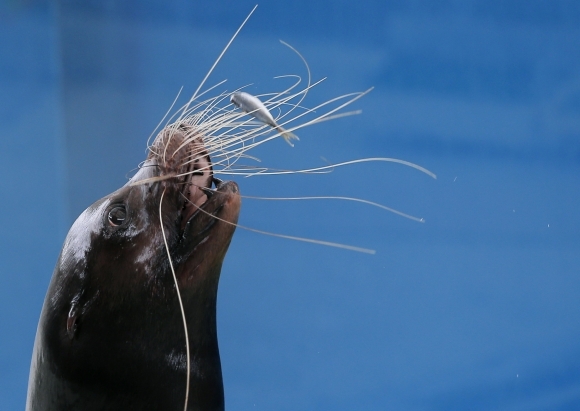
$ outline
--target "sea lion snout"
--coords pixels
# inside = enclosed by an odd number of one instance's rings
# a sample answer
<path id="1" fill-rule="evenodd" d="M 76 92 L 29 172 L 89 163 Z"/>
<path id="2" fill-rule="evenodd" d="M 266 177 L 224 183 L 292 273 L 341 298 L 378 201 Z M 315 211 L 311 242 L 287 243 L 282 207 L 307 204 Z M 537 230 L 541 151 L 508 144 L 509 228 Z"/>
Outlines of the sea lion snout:
<path id="1" fill-rule="evenodd" d="M 211 271 L 210 267 L 221 264 L 227 250 L 236 227 L 241 206 L 241 199 L 238 185 L 234 182 L 222 182 L 218 180 L 217 188 L 211 192 L 206 202 L 195 211 L 185 225 L 180 245 L 176 250 L 174 254 L 184 261 L 183 266 L 178 271 L 179 280 L 184 282 L 184 288 L 192 286 L 185 283 L 202 279 Z"/>
<path id="2" fill-rule="evenodd" d="M 233 225 L 237 223 L 239 212 L 241 205 L 241 197 L 239 193 L 239 187 L 237 183 L 233 181 L 226 182 L 222 182 L 217 188 L 217 193 L 223 197 L 224 209 L 223 214 L 221 218 Z"/>

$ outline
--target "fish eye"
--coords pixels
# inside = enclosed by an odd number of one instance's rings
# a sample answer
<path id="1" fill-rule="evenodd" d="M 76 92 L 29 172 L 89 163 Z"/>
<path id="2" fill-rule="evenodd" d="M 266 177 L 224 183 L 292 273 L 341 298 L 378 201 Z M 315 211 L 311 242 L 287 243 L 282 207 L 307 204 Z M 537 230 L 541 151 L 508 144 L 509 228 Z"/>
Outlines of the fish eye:
<path id="1" fill-rule="evenodd" d="M 108 220 L 110 225 L 114 227 L 122 225 L 126 219 L 126 210 L 125 206 L 121 205 L 117 205 L 110 209 L 108 213 Z"/>

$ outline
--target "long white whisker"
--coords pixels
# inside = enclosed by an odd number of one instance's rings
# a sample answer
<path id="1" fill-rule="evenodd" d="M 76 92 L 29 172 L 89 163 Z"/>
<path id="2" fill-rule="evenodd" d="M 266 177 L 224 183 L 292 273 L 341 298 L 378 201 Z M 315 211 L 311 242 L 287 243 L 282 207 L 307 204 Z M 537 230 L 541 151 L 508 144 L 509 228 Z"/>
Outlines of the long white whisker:
<path id="1" fill-rule="evenodd" d="M 256 174 L 248 173 L 244 175 L 248 176 L 261 175 L 273 175 L 292 174 L 309 173 L 319 171 L 332 169 L 343 166 L 360 163 L 373 162 L 389 162 L 401 164 L 418 170 L 426 174 L 435 179 L 437 178 L 435 174 L 428 170 L 416 164 L 407 161 L 394 158 L 363 158 L 324 166 L 307 169 L 291 170 L 272 172 L 268 172 Z M 221 170 L 220 174 L 229 174 L 228 170 Z M 235 175 L 240 173 L 231 173 Z"/>
<path id="2" fill-rule="evenodd" d="M 149 148 L 150 144 L 150 141 L 156 131 L 158 130 L 160 126 L 170 113 L 177 101 L 183 89 L 183 86 L 182 86 L 176 96 L 169 108 L 166 112 L 162 119 L 159 122 L 148 138 L 147 141 L 147 145 Z"/>
<path id="3" fill-rule="evenodd" d="M 377 207 L 393 213 L 406 218 L 419 222 L 423 223 L 426 221 L 422 218 L 416 217 L 378 203 L 363 199 L 351 197 L 339 196 L 316 196 L 294 197 L 265 197 L 251 196 L 243 195 L 242 198 L 273 201 L 285 201 L 308 200 L 333 200 L 350 201 L 362 203 Z"/>
<path id="4" fill-rule="evenodd" d="M 284 45 L 288 47 L 298 55 L 304 64 L 306 68 L 308 76 L 307 87 L 306 85 L 305 91 L 302 96 L 299 100 L 296 106 L 299 106 L 305 98 L 307 94 L 307 90 L 309 90 L 311 85 L 311 72 L 308 64 L 304 57 L 293 47 L 289 44 L 282 40 L 279 41 Z M 294 108 L 285 113 L 288 115 L 294 110 Z"/>
<path id="5" fill-rule="evenodd" d="M 281 234 L 256 229 L 231 222 L 211 214 L 193 203 L 189 202 L 200 211 L 218 220 L 223 222 L 245 230 L 265 235 L 281 238 L 304 242 L 328 246 L 336 248 L 344 249 L 373 255 L 376 254 L 376 250 L 339 243 L 301 237 Z"/>
<path id="6" fill-rule="evenodd" d="M 159 205 L 159 213 L 160 225 L 165 247 L 174 281 L 181 312 L 183 323 L 185 336 L 186 350 L 186 371 L 187 375 L 186 380 L 184 411 L 187 411 L 189 393 L 190 379 L 190 352 L 188 330 L 185 312 L 177 279 L 165 232 L 162 215 L 162 207 L 164 195 L 166 189 L 164 189 L 161 195 Z"/>
<path id="7" fill-rule="evenodd" d="M 241 30 L 254 12 L 258 6 L 256 4 L 249 14 L 239 27 L 225 47 L 212 66 L 194 93 L 192 99 L 195 99 L 199 91 L 203 86 L 219 62 Z"/>

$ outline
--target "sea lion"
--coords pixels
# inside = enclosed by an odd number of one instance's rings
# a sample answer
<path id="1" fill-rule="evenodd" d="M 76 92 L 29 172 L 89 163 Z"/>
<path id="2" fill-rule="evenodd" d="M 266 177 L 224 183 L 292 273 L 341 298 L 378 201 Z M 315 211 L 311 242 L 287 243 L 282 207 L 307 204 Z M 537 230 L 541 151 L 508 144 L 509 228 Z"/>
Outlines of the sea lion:
<path id="1" fill-rule="evenodd" d="M 120 189 L 96 202 L 84 211 L 70 229 L 59 258 L 44 302 L 35 342 L 30 376 L 26 410 L 31 411 L 74 410 L 183 410 L 185 402 L 187 358 L 183 321 L 172 271 L 173 265 L 186 316 L 191 358 L 188 410 L 224 410 L 224 396 L 216 326 L 216 298 L 222 263 L 235 229 L 241 203 L 237 185 L 232 182 L 223 182 L 214 178 L 209 155 L 192 127 L 182 124 L 162 130 L 150 148 L 148 157 L 134 177 Z"/>

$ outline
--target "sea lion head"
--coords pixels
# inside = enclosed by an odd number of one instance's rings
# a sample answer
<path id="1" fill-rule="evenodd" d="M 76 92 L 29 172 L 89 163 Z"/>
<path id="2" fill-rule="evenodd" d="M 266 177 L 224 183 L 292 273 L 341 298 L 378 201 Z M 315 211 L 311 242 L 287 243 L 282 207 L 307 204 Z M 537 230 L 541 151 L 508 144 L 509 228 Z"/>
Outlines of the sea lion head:
<path id="1" fill-rule="evenodd" d="M 28 409 L 141 409 L 183 409 L 186 381 L 186 353 L 184 328 L 173 271 L 181 294 L 188 327 L 191 361 L 189 404 L 191 409 L 223 409 L 223 389 L 216 328 L 216 303 L 218 282 L 222 263 L 234 232 L 240 208 L 240 198 L 236 183 L 214 179 L 210 158 L 203 145 L 203 138 L 190 126 L 168 126 L 160 133 L 150 148 L 148 157 L 134 177 L 124 186 L 93 204 L 79 216 L 67 236 L 46 297 L 37 334 L 29 387 Z"/>

